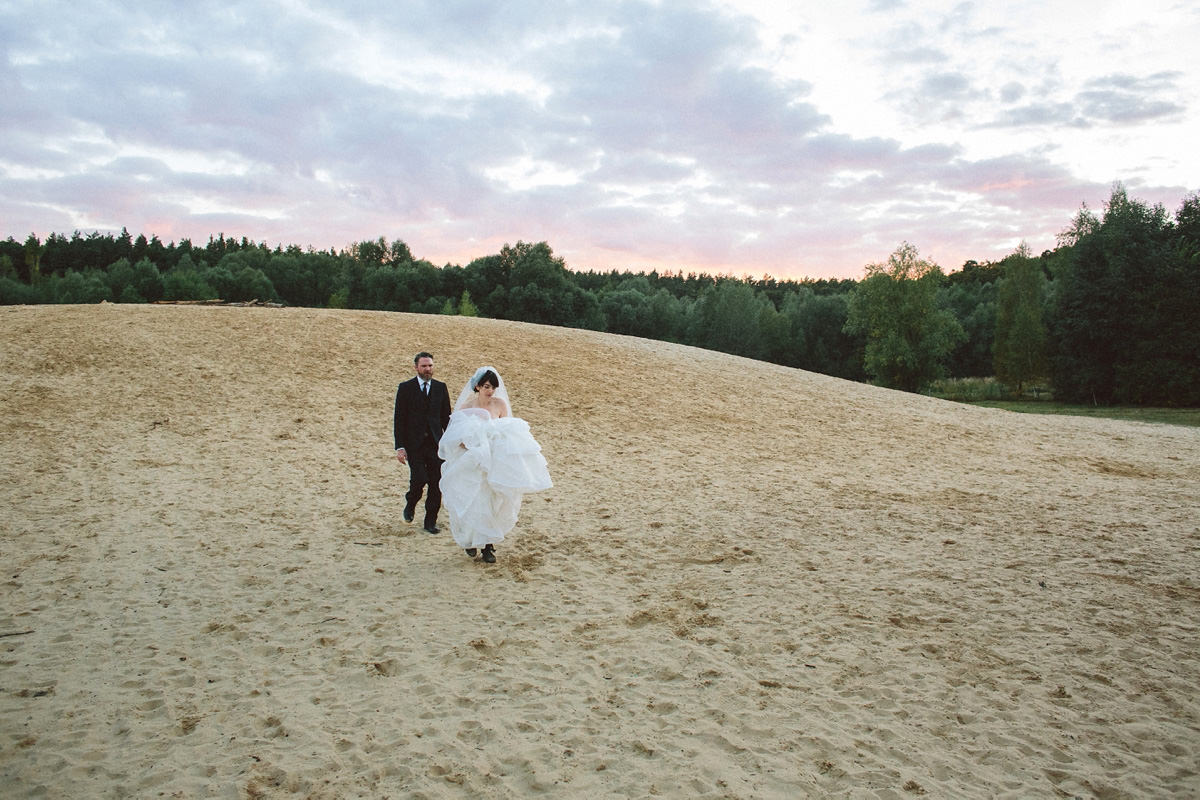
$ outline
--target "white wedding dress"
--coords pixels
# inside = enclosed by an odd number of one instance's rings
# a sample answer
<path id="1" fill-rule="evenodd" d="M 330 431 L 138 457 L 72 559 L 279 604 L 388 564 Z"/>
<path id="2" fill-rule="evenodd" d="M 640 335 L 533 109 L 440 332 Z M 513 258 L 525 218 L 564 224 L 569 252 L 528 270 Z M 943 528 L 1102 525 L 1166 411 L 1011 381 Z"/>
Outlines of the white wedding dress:
<path id="1" fill-rule="evenodd" d="M 528 423 L 514 416 L 493 418 L 486 409 L 469 407 L 454 411 L 439 444 L 439 457 L 444 460 L 440 481 L 443 503 L 449 514 L 451 534 L 461 548 L 479 548 L 502 541 L 516 523 L 524 494 L 550 488 L 552 484 L 540 446 L 531 434 Z"/>

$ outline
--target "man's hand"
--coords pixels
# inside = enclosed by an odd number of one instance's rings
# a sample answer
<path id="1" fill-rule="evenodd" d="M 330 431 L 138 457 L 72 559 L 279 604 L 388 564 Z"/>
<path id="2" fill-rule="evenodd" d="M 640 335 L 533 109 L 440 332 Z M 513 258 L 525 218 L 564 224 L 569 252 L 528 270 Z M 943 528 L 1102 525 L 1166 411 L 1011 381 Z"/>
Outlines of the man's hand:
<path id="1" fill-rule="evenodd" d="M 405 465 L 407 463 L 406 452 L 404 448 L 400 448 L 396 450 L 396 456 L 398 460 L 401 465 Z"/>

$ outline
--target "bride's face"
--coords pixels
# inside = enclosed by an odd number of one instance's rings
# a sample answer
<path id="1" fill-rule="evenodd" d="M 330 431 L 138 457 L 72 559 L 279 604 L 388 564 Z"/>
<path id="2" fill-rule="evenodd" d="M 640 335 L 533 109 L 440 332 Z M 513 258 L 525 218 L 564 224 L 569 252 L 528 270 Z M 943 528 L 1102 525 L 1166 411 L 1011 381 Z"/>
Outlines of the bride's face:
<path id="1" fill-rule="evenodd" d="M 487 382 L 481 382 L 476 388 L 478 392 L 483 398 L 490 399 L 493 395 L 496 388 Z"/>

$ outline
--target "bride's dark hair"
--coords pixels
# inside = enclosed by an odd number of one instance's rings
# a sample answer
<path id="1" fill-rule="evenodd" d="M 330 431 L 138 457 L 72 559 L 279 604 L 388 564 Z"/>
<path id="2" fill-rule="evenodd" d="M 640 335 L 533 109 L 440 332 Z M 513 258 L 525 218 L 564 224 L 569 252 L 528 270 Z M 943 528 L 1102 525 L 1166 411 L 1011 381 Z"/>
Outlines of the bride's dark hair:
<path id="1" fill-rule="evenodd" d="M 479 384 L 488 383 L 494 388 L 499 388 L 499 377 L 491 370 L 486 370 L 475 383 L 473 390 L 477 392 Z"/>

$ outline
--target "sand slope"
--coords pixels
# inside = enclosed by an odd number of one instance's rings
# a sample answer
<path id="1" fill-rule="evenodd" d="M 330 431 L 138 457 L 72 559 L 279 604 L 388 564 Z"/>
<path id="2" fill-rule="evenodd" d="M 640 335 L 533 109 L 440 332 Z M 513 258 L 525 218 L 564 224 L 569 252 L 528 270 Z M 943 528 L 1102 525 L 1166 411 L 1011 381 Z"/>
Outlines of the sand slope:
<path id="1" fill-rule="evenodd" d="M 5 797 L 919 797 L 1188 797 L 1200 794 L 1200 430 L 1161 425 L 1026 415 L 971 408 L 695 349 L 623 337 L 488 320 L 346 311 L 106 306 L 0 308 L 0 635 L 0 786 Z M 430 349 L 453 394 L 478 364 L 496 364 L 546 453 L 556 488 L 528 498 L 519 525 L 489 567 L 398 518 L 407 476 L 391 454 L 392 395 L 418 349 Z"/>

